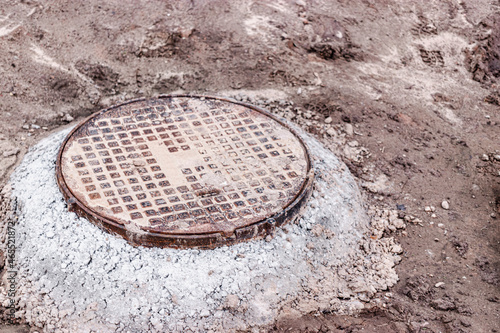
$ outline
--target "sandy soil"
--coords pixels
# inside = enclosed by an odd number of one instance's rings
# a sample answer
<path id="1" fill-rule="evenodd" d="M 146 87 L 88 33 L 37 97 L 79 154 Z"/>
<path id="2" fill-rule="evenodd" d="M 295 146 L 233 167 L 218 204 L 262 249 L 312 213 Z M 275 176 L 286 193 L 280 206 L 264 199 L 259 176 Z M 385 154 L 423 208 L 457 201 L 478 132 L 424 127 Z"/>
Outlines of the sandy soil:
<path id="1" fill-rule="evenodd" d="M 268 330 L 306 332 L 346 331 L 351 332 L 497 332 L 500 322 L 500 245 L 500 96 L 498 78 L 500 74 L 500 6 L 485 0 L 441 1 L 338 0 L 256 1 L 90 1 L 81 2 L 4 0 L 0 6 L 0 149 L 0 184 L 5 184 L 10 173 L 29 147 L 49 133 L 105 107 L 129 98 L 175 92 L 249 96 L 255 101 L 262 97 L 269 108 L 302 126 L 341 156 L 366 191 L 366 201 L 398 210 L 409 221 L 407 230 L 395 233 L 404 249 L 404 259 L 398 267 L 400 283 L 381 295 L 390 305 L 356 317 L 343 317 L 328 313 L 312 313 L 304 318 L 286 318 Z M 13 331 L 30 331 L 26 326 L 16 326 Z"/>

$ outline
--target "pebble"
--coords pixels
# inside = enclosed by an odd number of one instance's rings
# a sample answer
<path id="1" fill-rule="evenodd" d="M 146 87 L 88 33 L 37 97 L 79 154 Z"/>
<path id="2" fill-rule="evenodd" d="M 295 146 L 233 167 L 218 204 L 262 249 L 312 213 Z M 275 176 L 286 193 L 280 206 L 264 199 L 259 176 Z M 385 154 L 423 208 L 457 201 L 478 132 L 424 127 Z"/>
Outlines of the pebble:
<path id="1" fill-rule="evenodd" d="M 40 129 L 41 127 L 40 126 L 35 124 L 31 124 L 31 128 L 34 129 Z"/>
<path id="2" fill-rule="evenodd" d="M 448 201 L 444 200 L 443 200 L 441 204 L 442 208 L 446 210 L 449 210 L 450 207 Z"/>
<path id="3" fill-rule="evenodd" d="M 3 152 L 3 157 L 8 157 L 16 155 L 20 152 L 20 149 L 19 148 L 15 148 L 15 149 L 8 150 Z"/>
<path id="4" fill-rule="evenodd" d="M 490 216 L 491 218 L 495 218 L 498 216 L 494 213 L 491 213 Z"/>
<path id="5" fill-rule="evenodd" d="M 74 120 L 74 119 L 70 114 L 66 113 L 62 119 L 63 121 L 70 122 Z"/>
<path id="6" fill-rule="evenodd" d="M 347 123 L 346 125 L 345 123 L 345 131 L 347 135 L 352 136 L 354 134 L 354 130 L 352 124 Z"/>
<path id="7" fill-rule="evenodd" d="M 347 145 L 351 147 L 358 147 L 359 145 L 358 141 L 354 140 L 347 143 Z"/>
<path id="8" fill-rule="evenodd" d="M 236 309 L 238 306 L 240 301 L 237 295 L 231 294 L 226 297 L 226 306 L 231 309 Z"/>
<path id="9" fill-rule="evenodd" d="M 331 128 L 326 131 L 328 135 L 333 136 L 337 135 L 336 134 L 336 131 L 333 129 Z"/>
<path id="10" fill-rule="evenodd" d="M 497 161 L 500 161 L 500 154 L 496 154 L 492 157 Z"/>
<path id="11" fill-rule="evenodd" d="M 331 117 L 327 117 L 324 122 L 327 124 L 328 124 L 332 123 L 333 119 Z"/>
<path id="12" fill-rule="evenodd" d="M 431 218 L 436 218 L 437 216 L 434 212 L 432 215 L 431 213 Z"/>
<path id="13" fill-rule="evenodd" d="M 431 212 L 432 211 L 430 206 L 425 206 L 424 211 L 427 212 Z"/>
<path id="14" fill-rule="evenodd" d="M 481 157 L 481 160 L 485 161 L 489 161 L 489 158 L 487 154 L 483 154 Z"/>
<path id="15" fill-rule="evenodd" d="M 442 287 L 446 284 L 443 282 L 439 282 L 435 284 L 435 287 L 438 288 Z"/>
<path id="16" fill-rule="evenodd" d="M 29 128 L 29 125 L 26 124 L 22 126 L 22 129 L 29 130 L 30 126 Z"/>
<path id="17" fill-rule="evenodd" d="M 439 223 L 436 225 L 440 228 L 443 228 L 444 226 L 444 224 L 443 223 Z"/>

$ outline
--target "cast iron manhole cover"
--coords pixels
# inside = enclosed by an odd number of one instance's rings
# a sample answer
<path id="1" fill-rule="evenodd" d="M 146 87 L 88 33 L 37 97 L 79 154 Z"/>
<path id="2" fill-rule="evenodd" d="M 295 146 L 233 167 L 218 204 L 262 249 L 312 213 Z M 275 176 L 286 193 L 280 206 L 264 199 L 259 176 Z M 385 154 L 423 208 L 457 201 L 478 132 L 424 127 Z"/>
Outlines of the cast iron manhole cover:
<path id="1" fill-rule="evenodd" d="M 296 217 L 310 194 L 313 182 L 313 173 L 307 148 L 299 137 L 288 126 L 260 108 L 221 98 L 198 96 L 179 95 L 135 100 L 100 111 L 76 127 L 64 140 L 58 156 L 56 170 L 58 183 L 71 209 L 107 231 L 119 234 L 135 245 L 208 248 L 268 235 L 276 228 Z"/>

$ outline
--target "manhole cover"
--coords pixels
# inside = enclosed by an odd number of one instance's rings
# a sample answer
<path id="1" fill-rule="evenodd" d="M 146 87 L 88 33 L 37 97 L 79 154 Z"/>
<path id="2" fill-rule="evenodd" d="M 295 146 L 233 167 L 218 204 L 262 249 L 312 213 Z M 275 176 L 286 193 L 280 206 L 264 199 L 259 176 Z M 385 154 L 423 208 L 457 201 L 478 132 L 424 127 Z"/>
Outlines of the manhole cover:
<path id="1" fill-rule="evenodd" d="M 59 152 L 56 169 L 58 183 L 71 209 L 107 231 L 121 235 L 134 245 L 154 246 L 211 248 L 267 235 L 298 215 L 312 188 L 313 176 L 309 154 L 302 140 L 286 125 L 262 109 L 222 98 L 179 95 L 135 100 L 103 110 L 93 115 L 74 129 L 65 140 Z"/>

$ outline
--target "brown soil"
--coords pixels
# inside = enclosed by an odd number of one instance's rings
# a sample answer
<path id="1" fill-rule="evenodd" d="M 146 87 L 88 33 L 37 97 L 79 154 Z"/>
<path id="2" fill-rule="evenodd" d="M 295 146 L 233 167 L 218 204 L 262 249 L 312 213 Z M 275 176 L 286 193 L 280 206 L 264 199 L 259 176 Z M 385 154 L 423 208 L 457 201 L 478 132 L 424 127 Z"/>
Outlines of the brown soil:
<path id="1" fill-rule="evenodd" d="M 252 97 L 251 102 L 260 103 L 298 123 L 337 152 L 366 189 L 367 201 L 417 217 L 423 222 L 409 223 L 406 231 L 395 234 L 404 249 L 404 258 L 397 270 L 401 280 L 397 286 L 378 295 L 381 306 L 357 317 L 345 317 L 327 313 L 313 313 L 305 318 L 281 321 L 268 330 L 279 332 L 496 332 L 500 326 L 500 227 L 500 5 L 484 0 L 440 1 L 383 0 L 211 1 L 104 1 L 47 2 L 32 0 L 16 1 L 4 0 L 0 6 L 0 155 L 0 185 L 5 184 L 10 173 L 29 147 L 49 133 L 105 107 L 126 99 L 175 92 L 203 93 L 219 95 L 264 96 L 267 102 Z M 333 145 L 338 133 L 348 145 Z M 30 330 L 18 325 L 11 332 Z M 449 210 L 441 207 L 442 200 L 449 202 Z"/>

